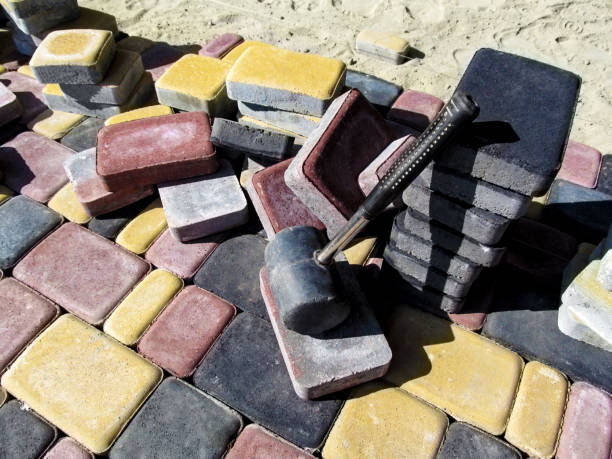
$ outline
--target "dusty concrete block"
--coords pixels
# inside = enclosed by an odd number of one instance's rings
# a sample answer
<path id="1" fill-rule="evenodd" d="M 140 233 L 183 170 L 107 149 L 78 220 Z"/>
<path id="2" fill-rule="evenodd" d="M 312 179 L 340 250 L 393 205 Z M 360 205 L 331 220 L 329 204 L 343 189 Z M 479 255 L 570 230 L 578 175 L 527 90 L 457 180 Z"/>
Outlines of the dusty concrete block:
<path id="1" fill-rule="evenodd" d="M 402 91 L 402 87 L 390 82 L 372 75 L 352 70 L 347 70 L 346 74 L 345 87 L 357 89 L 366 97 L 369 102 L 380 110 L 386 112 L 398 97 Z"/>
<path id="2" fill-rule="evenodd" d="M 410 48 L 409 43 L 404 39 L 391 33 L 379 30 L 362 30 L 356 37 L 355 47 L 357 51 L 366 55 L 397 65 L 404 63 L 408 57 L 408 52 Z"/>
<path id="3" fill-rule="evenodd" d="M 14 93 L 7 88 L 4 84 L 0 83 L 0 127 L 5 125 L 12 121 L 21 117 L 23 110 L 21 104 Z"/>
<path id="4" fill-rule="evenodd" d="M 444 442 L 440 449 L 437 459 L 450 459 L 462 457 L 473 457 L 507 459 L 520 459 L 522 456 L 517 450 L 508 444 L 465 423 L 461 422 L 455 422 L 448 428 Z"/>
<path id="5" fill-rule="evenodd" d="M 99 118 L 91 117 L 86 119 L 61 138 L 61 144 L 76 152 L 80 152 L 92 148 L 96 146 L 97 133 L 104 125 L 104 120 Z"/>
<path id="6" fill-rule="evenodd" d="M 440 99 L 432 95 L 426 93 L 413 90 L 405 90 L 395 101 L 391 107 L 387 115 L 388 119 L 401 123 L 421 131 L 425 129 L 433 120 L 438 113 L 444 106 L 444 102 Z"/>
<path id="7" fill-rule="evenodd" d="M 208 42 L 199 50 L 198 55 L 207 56 L 215 58 L 221 58 L 231 51 L 234 48 L 244 41 L 243 36 L 233 33 L 224 33 L 214 38 Z"/>
<path id="8" fill-rule="evenodd" d="M 595 149 L 584 144 L 574 141 L 570 139 L 566 148 L 561 167 L 555 178 L 561 179 L 589 188 L 595 188 L 597 183 L 599 173 L 602 159 L 601 153 Z"/>
<path id="9" fill-rule="evenodd" d="M 0 407 L 0 430 L 4 433 L 0 438 L 0 457 L 8 459 L 34 459 L 40 457 L 46 451 L 56 438 L 57 434 L 56 429 L 23 405 L 19 400 L 13 400 Z"/>
<path id="10" fill-rule="evenodd" d="M 317 126 L 321 118 L 315 116 L 302 114 L 260 105 L 238 101 L 238 109 L 241 114 L 258 120 L 299 135 L 307 137 Z"/>

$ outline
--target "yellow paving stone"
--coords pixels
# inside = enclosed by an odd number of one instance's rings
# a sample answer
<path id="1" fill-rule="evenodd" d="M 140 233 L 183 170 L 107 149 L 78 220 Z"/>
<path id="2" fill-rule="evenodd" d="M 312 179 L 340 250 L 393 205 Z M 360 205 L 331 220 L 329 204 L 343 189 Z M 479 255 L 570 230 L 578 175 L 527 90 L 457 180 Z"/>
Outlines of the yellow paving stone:
<path id="1" fill-rule="evenodd" d="M 444 413 L 401 390 L 378 383 L 369 383 L 354 389 L 341 411 L 332 428 L 322 451 L 323 457 L 327 459 L 391 458 L 435 458 L 448 424 L 448 419 Z"/>
<path id="2" fill-rule="evenodd" d="M 69 182 L 54 195 L 48 203 L 49 207 L 62 215 L 70 221 L 79 224 L 84 224 L 90 221 L 92 217 L 87 213 L 79 201 L 73 189 L 73 185 Z"/>
<path id="3" fill-rule="evenodd" d="M 4 388 L 0 387 L 0 406 L 2 406 L 6 400 L 7 398 L 7 394 Z"/>
<path id="4" fill-rule="evenodd" d="M 164 105 L 153 105 L 129 111 L 112 116 L 105 120 L 105 126 L 108 126 L 124 122 L 153 117 L 173 114 L 174 112 L 171 107 Z"/>
<path id="5" fill-rule="evenodd" d="M 548 198 L 548 192 L 544 196 L 533 197 L 529 205 L 526 215 L 529 218 L 536 220 L 541 220 L 543 212 L 547 202 Z"/>
<path id="6" fill-rule="evenodd" d="M 232 65 L 233 65 L 240 56 L 248 49 L 252 47 L 275 47 L 272 45 L 267 43 L 249 40 L 245 40 L 233 49 L 227 54 L 223 56 L 221 60 Z"/>
<path id="7" fill-rule="evenodd" d="M 343 252 L 349 264 L 359 265 L 363 265 L 368 259 L 375 247 L 377 240 L 374 236 L 369 238 L 355 238 L 343 251 Z"/>
<path id="8" fill-rule="evenodd" d="M 17 72 L 22 74 L 31 78 L 35 78 L 35 77 L 30 66 L 28 65 L 22 65 L 24 66 L 20 66 L 17 70 Z"/>
<path id="9" fill-rule="evenodd" d="M 96 63 L 102 50 L 108 45 L 109 41 L 114 40 L 111 32 L 106 30 L 84 29 L 74 29 L 70 30 L 58 30 L 51 33 L 43 40 L 30 60 L 30 66 L 34 69 L 39 66 L 58 65 L 91 65 Z"/>
<path id="10" fill-rule="evenodd" d="M 84 115 L 59 111 L 46 110 L 30 121 L 27 126 L 31 130 L 41 135 L 54 140 L 62 138 L 65 135 L 74 127 L 85 119 Z"/>
<path id="11" fill-rule="evenodd" d="M 142 280 L 118 306 L 104 324 L 104 331 L 119 341 L 127 345 L 132 345 L 137 342 L 148 326 L 178 292 L 183 286 L 183 280 L 165 270 L 159 269 L 153 271 Z"/>
<path id="12" fill-rule="evenodd" d="M 568 383 L 564 375 L 557 370 L 541 363 L 533 361 L 526 364 L 505 435 L 506 440 L 530 455 L 543 458 L 551 458 L 555 453 L 563 417 L 568 389 Z"/>
<path id="13" fill-rule="evenodd" d="M 59 96 L 64 97 L 64 95 L 60 88 L 59 84 L 51 83 L 50 84 L 46 84 L 43 88 L 43 95 Z"/>
<path id="14" fill-rule="evenodd" d="M 102 453 L 108 449 L 135 412 L 164 377 L 161 369 L 95 328 L 68 313 L 59 318 L 31 343 L 3 376 L 1 382 L 9 393 L 27 404 L 39 414 L 95 453 Z"/>
<path id="15" fill-rule="evenodd" d="M 6 68 L 2 65 L 0 65 L 0 74 L 2 74 L 6 72 Z"/>
<path id="16" fill-rule="evenodd" d="M 145 252 L 154 241 L 167 227 L 167 223 L 160 198 L 158 198 L 146 207 L 141 213 L 128 223 L 118 235 L 116 239 L 116 243 L 137 254 L 141 254 Z"/>
<path id="17" fill-rule="evenodd" d="M 360 32 L 357 37 L 357 41 L 367 43 L 391 50 L 396 53 L 403 53 L 407 50 L 408 42 L 404 39 L 396 35 L 393 35 L 384 31 L 368 29 Z"/>
<path id="18" fill-rule="evenodd" d="M 428 313 L 406 306 L 399 306 L 393 312 L 387 337 L 394 356 L 385 379 L 445 411 L 456 419 L 467 422 L 494 435 L 500 435 L 505 429 L 518 385 L 523 365 L 522 359 L 515 353 L 498 345 L 490 340 Z"/>
<path id="19" fill-rule="evenodd" d="M 0 204 L 9 199 L 14 194 L 12 190 L 3 185 L 0 185 Z"/>

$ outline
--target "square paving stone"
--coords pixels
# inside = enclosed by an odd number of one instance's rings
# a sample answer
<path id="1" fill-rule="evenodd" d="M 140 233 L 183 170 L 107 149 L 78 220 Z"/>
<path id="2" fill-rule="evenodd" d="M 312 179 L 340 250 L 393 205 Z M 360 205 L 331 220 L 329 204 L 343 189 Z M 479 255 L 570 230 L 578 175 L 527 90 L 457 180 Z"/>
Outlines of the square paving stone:
<path id="1" fill-rule="evenodd" d="M 152 105 L 145 107 L 139 108 L 115 115 L 105 120 L 103 125 L 108 126 L 124 122 L 154 117 L 157 116 L 170 115 L 174 113 L 173 109 L 165 105 Z"/>
<path id="2" fill-rule="evenodd" d="M 356 37 L 355 48 L 360 53 L 397 65 L 401 64 L 407 60 L 410 47 L 406 40 L 398 36 L 388 32 L 370 29 L 361 31 Z"/>
<path id="3" fill-rule="evenodd" d="M 28 128 L 38 134 L 56 141 L 65 135 L 82 121 L 85 119 L 85 116 L 79 114 L 50 110 L 46 110 L 40 114 L 28 123 Z"/>
<path id="4" fill-rule="evenodd" d="M 92 148 L 96 147 L 97 133 L 104 125 L 104 120 L 93 117 L 89 117 L 75 127 L 61 139 L 61 144 L 76 152 L 80 152 Z"/>
<path id="5" fill-rule="evenodd" d="M 94 459 L 93 454 L 87 450 L 72 438 L 68 437 L 64 437 L 57 441 L 54 445 L 45 455 L 43 459 Z"/>
<path id="6" fill-rule="evenodd" d="M 147 207 L 153 200 L 152 198 L 146 198 L 135 203 L 119 209 L 115 211 L 95 217 L 88 223 L 88 228 L 92 231 L 106 238 L 114 240 L 123 228 Z"/>
<path id="7" fill-rule="evenodd" d="M 338 96 L 343 89 L 345 79 L 346 67 L 342 61 L 313 54 L 299 53 L 270 46 L 251 46 L 240 57 L 232 67 L 227 77 L 227 95 L 232 99 L 315 116 L 322 116 L 333 99 Z"/>
<path id="8" fill-rule="evenodd" d="M 135 412 L 162 379 L 162 371 L 128 348 L 91 326 L 69 314 L 65 314 L 58 319 L 41 334 L 12 365 L 2 378 L 2 385 L 14 396 L 23 401 L 63 431 L 97 454 L 106 452 Z"/>
<path id="9" fill-rule="evenodd" d="M 127 186 L 146 185 L 213 173 L 217 170 L 218 164 L 215 151 L 210 140 L 211 127 L 208 115 L 202 112 L 192 112 L 142 119 L 105 127 L 98 133 L 97 152 L 97 172 L 103 179 L 110 190 L 123 188 Z"/>
<path id="10" fill-rule="evenodd" d="M 111 311 L 140 279 L 149 271 L 150 265 L 143 260 L 113 244 L 109 241 L 73 223 L 68 223 L 62 226 L 29 252 L 13 270 L 13 276 L 71 312 L 93 324 L 100 324 Z"/>
<path id="11" fill-rule="evenodd" d="M 93 218 L 87 213 L 85 209 L 79 201 L 74 191 L 72 183 L 68 183 L 63 187 L 48 201 L 48 207 L 57 212 L 69 221 L 79 224 L 86 224 Z"/>
<path id="12" fill-rule="evenodd" d="M 48 233 L 62 222 L 61 216 L 47 207 L 25 196 L 16 196 L 0 206 L 0 269 L 6 269 L 12 266 L 32 247 Z"/>
<path id="13" fill-rule="evenodd" d="M 157 81 L 165 72 L 174 63 L 184 56 L 184 52 L 174 47 L 160 43 L 152 46 L 142 52 L 141 57 L 145 69 L 151 73 L 153 81 Z"/>
<path id="14" fill-rule="evenodd" d="M 47 105 L 42 92 L 44 85 L 34 79 L 16 72 L 6 72 L 0 75 L 0 82 L 13 92 L 19 101 L 23 110 L 19 122 L 26 124 L 39 114 L 47 109 Z"/>
<path id="15" fill-rule="evenodd" d="M 207 56 L 215 58 L 221 58 L 245 40 L 242 36 L 234 33 L 224 33 L 215 37 L 204 45 L 199 51 L 198 54 L 203 56 Z"/>
<path id="16" fill-rule="evenodd" d="M 357 90 L 351 90 L 334 101 L 285 173 L 285 181 L 302 202 L 326 225 L 329 234 L 333 235 L 341 228 L 357 209 L 365 198 L 359 186 L 358 177 L 362 170 L 368 166 L 393 139 L 390 131 L 382 117 Z"/>
<path id="17" fill-rule="evenodd" d="M 134 288 L 118 306 L 104 323 L 104 332 L 126 345 L 131 346 L 137 342 L 150 324 L 183 287 L 183 281 L 168 271 L 159 269 L 151 272 L 138 284 Z"/>
<path id="18" fill-rule="evenodd" d="M 496 458 L 497 459 L 520 459 L 522 456 L 516 449 L 506 443 L 467 424 L 460 422 L 456 422 L 451 424 L 446 433 L 446 437 L 437 457 L 439 459 L 453 459 L 457 458 L 474 459 Z"/>
<path id="19" fill-rule="evenodd" d="M 323 457 L 332 459 L 337 458 L 396 457 L 435 458 L 449 422 L 444 413 L 397 388 L 389 387 L 379 382 L 363 385 L 353 390 L 335 422 L 323 449 Z"/>
<path id="20" fill-rule="evenodd" d="M 612 195 L 612 155 L 608 154 L 604 155 L 603 154 L 596 190 L 600 192 Z"/>
<path id="21" fill-rule="evenodd" d="M 315 449 L 322 443 L 342 404 L 342 400 L 331 397 L 315 401 L 300 399 L 294 391 L 271 326 L 268 322 L 260 319 L 251 314 L 239 314 L 220 337 L 195 373 L 193 379 L 196 386 L 242 413 L 250 419 L 303 448 Z"/>
<path id="22" fill-rule="evenodd" d="M 570 139 L 566 148 L 561 167 L 556 177 L 557 179 L 561 179 L 589 188 L 595 188 L 597 183 L 599 173 L 602 159 L 601 153 L 595 149 L 584 144 L 574 141 Z"/>
<path id="23" fill-rule="evenodd" d="M 347 70 L 346 75 L 345 87 L 358 89 L 366 98 L 370 103 L 383 112 L 386 112 L 402 92 L 402 87 L 390 82 L 372 75 L 352 70 Z"/>
<path id="24" fill-rule="evenodd" d="M 138 344 L 138 352 L 179 378 L 184 378 L 191 375 L 219 336 L 236 313 L 235 307 L 226 301 L 207 291 L 195 286 L 188 286 L 179 293 L 164 310 L 146 332 Z"/>
<path id="25" fill-rule="evenodd" d="M 64 161 L 73 153 L 69 149 L 52 140 L 31 132 L 24 132 L 0 146 L 0 168 L 5 174 L 4 183 L 10 188 L 40 202 L 47 202 L 67 181 L 63 165 Z"/>
<path id="26" fill-rule="evenodd" d="M 231 449 L 225 457 L 227 459 L 242 459 L 247 457 L 251 459 L 267 459 L 271 457 L 281 457 L 289 459 L 312 459 L 315 457 L 256 424 L 250 424 L 245 427 L 236 440 Z"/>
<path id="27" fill-rule="evenodd" d="M 13 400 L 0 407 L 0 430 L 2 434 L 0 437 L 0 456 L 4 459 L 35 459 L 40 457 L 48 448 L 55 439 L 57 435 L 56 429 L 31 411 L 27 409 L 17 400 Z"/>
<path id="28" fill-rule="evenodd" d="M 270 107 L 238 101 L 238 109 L 241 114 L 302 136 L 308 136 L 318 125 L 322 118 L 310 115 L 306 115 L 289 111 L 277 109 Z"/>
<path id="29" fill-rule="evenodd" d="M 13 359 L 45 326 L 59 315 L 59 308 L 54 304 L 31 289 L 12 278 L 7 278 L 0 281 L 0 373 L 2 373 Z"/>
<path id="30" fill-rule="evenodd" d="M 222 458 L 233 438 L 242 426 L 241 416 L 227 406 L 184 382 L 174 378 L 166 378 L 148 399 L 108 454 L 111 459 L 142 457 L 188 458 L 193 457 Z"/>
<path id="31" fill-rule="evenodd" d="M 23 111 L 21 104 L 14 93 L 10 90 L 2 83 L 0 83 L 0 126 L 3 126 L 14 120 L 19 118 L 22 115 Z"/>
<path id="32" fill-rule="evenodd" d="M 115 41 L 111 32 L 104 30 L 85 29 L 79 30 L 73 29 L 71 30 L 57 30 L 48 34 L 37 48 L 29 64 L 38 81 L 42 83 L 94 84 L 102 81 L 115 55 Z"/>
<path id="33" fill-rule="evenodd" d="M 389 371 L 384 378 L 395 385 L 442 409 L 458 420 L 467 422 L 494 435 L 500 435 L 504 431 L 511 411 L 523 366 L 523 361 L 518 355 L 477 334 L 470 332 L 433 315 L 405 306 L 398 306 L 392 314 L 387 335 L 394 357 Z"/>
<path id="34" fill-rule="evenodd" d="M 572 385 L 563 422 L 563 426 L 560 438 L 556 457 L 560 459 L 566 459 L 578 457 L 586 457 L 594 459 L 608 459 L 612 450 L 612 396 L 584 382 L 577 382 Z"/>
<path id="35" fill-rule="evenodd" d="M 413 90 L 405 90 L 395 101 L 391 107 L 387 115 L 388 119 L 401 123 L 422 131 L 428 126 L 443 107 L 444 103 L 441 99 L 426 93 Z"/>
<path id="36" fill-rule="evenodd" d="M 145 253 L 151 245 L 167 227 L 167 223 L 162 205 L 160 199 L 156 199 L 149 204 L 135 217 L 126 224 L 116 237 L 116 243 L 132 252 L 139 254 Z"/>

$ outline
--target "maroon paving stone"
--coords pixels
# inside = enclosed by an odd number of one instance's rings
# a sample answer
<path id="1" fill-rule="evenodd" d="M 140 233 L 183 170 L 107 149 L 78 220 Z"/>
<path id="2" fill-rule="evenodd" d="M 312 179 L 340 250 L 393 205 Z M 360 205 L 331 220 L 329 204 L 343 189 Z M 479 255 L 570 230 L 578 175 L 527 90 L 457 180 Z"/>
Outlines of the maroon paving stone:
<path id="1" fill-rule="evenodd" d="M 566 410 L 556 457 L 560 459 L 588 458 L 593 459 L 607 459 L 611 457 L 612 449 L 612 395 L 583 382 L 577 382 L 572 385 Z"/>
<path id="2" fill-rule="evenodd" d="M 6 278 L 0 282 L 0 374 L 4 371 L 8 365 L 16 356 L 43 328 L 59 314 L 59 308 L 53 303 L 23 284 L 12 278 Z"/>
<path id="3" fill-rule="evenodd" d="M 298 198 L 286 184 L 284 178 L 285 172 L 293 160 L 289 159 L 255 173 L 247 183 L 247 190 L 252 201 L 253 205 L 266 232 L 267 237 L 271 240 L 275 234 L 285 228 L 302 225 L 315 227 L 321 230 L 326 229 L 323 224 Z"/>
<path id="4" fill-rule="evenodd" d="M 51 234 L 25 256 L 13 270 L 13 276 L 79 317 L 93 324 L 100 324 L 112 310 L 141 278 L 149 272 L 151 266 L 142 259 L 102 237 L 76 224 L 67 223 Z"/>
<path id="5" fill-rule="evenodd" d="M 159 43 L 145 50 L 141 55 L 142 61 L 145 69 L 151 73 L 153 81 L 157 81 L 170 66 L 184 55 L 184 52 L 174 47 Z"/>
<path id="6" fill-rule="evenodd" d="M 257 424 L 249 424 L 241 433 L 238 437 L 233 447 L 225 457 L 225 459 L 268 459 L 274 457 L 286 459 L 311 459 L 315 457 L 307 453 L 296 446 L 280 438 Z"/>
<path id="7" fill-rule="evenodd" d="M 142 337 L 138 345 L 139 352 L 177 377 L 183 378 L 192 374 L 207 352 L 229 322 L 236 314 L 236 308 L 226 301 L 207 291 L 195 286 L 188 286 L 177 295 L 158 317 Z"/>
<path id="8" fill-rule="evenodd" d="M 53 447 L 46 454 L 43 459 L 95 459 L 92 453 L 88 451 L 76 441 L 69 437 L 63 437 L 57 441 Z"/>
<path id="9" fill-rule="evenodd" d="M 599 174 L 602 158 L 601 153 L 597 150 L 584 144 L 569 139 L 561 166 L 556 178 L 566 180 L 588 188 L 595 188 Z"/>
<path id="10" fill-rule="evenodd" d="M 0 82 L 7 86 L 17 97 L 23 109 L 23 113 L 19 119 L 21 123 L 26 124 L 48 108 L 42 92 L 45 85 L 40 83 L 35 79 L 14 71 L 10 71 L 0 75 Z"/>
<path id="11" fill-rule="evenodd" d="M 405 124 L 416 129 L 423 130 L 428 126 L 442 108 L 444 104 L 442 100 L 432 95 L 426 93 L 413 90 L 406 90 L 396 99 L 388 113 L 387 118 L 394 121 Z"/>
<path id="12" fill-rule="evenodd" d="M 4 173 L 5 177 L 4 182 L 8 187 L 39 202 L 47 202 L 68 181 L 63 166 L 64 161 L 70 157 L 72 151 L 55 141 L 31 132 L 24 132 L 0 146 L 0 168 Z"/>
<path id="13" fill-rule="evenodd" d="M 108 189 L 112 191 L 128 187 L 141 186 L 213 173 L 218 169 L 218 163 L 215 151 L 210 139 L 211 128 L 208 115 L 203 112 L 189 112 L 130 121 L 105 127 L 99 131 L 97 141 L 97 171 L 104 181 Z"/>
<path id="14" fill-rule="evenodd" d="M 243 37 L 234 33 L 225 33 L 216 37 L 212 40 L 208 42 L 200 49 L 199 54 L 216 58 L 221 58 L 236 46 L 244 41 Z"/>

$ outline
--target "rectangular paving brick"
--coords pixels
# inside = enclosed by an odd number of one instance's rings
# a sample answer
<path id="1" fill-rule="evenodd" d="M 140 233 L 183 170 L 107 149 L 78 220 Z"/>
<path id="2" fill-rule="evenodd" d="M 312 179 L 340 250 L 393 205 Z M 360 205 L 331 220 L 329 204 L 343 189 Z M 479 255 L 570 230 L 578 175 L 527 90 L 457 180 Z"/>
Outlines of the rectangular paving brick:
<path id="1" fill-rule="evenodd" d="M 612 451 L 612 396 L 584 382 L 577 382 L 572 385 L 563 422 L 563 426 L 560 438 L 556 457 L 560 459 L 566 459 L 578 457 L 586 457 L 594 459 L 607 459 Z"/>
<path id="2" fill-rule="evenodd" d="M 167 227 L 167 223 L 162 205 L 160 199 L 156 199 L 150 203 L 135 217 L 126 224 L 116 237 L 116 243 L 130 251 L 140 255 L 145 252 L 157 238 Z"/>
<path id="3" fill-rule="evenodd" d="M 28 128 L 38 134 L 56 141 L 61 138 L 69 132 L 82 121 L 86 118 L 84 115 L 59 111 L 47 110 L 40 114 L 28 123 Z"/>
<path id="4" fill-rule="evenodd" d="M 208 42 L 199 50 L 198 55 L 207 56 L 215 58 L 221 58 L 245 40 L 241 35 L 233 33 L 223 33 L 222 35 L 216 36 Z"/>
<path id="5" fill-rule="evenodd" d="M 413 90 L 405 90 L 395 101 L 391 107 L 387 115 L 388 119 L 404 124 L 421 131 L 425 129 L 433 120 L 438 113 L 444 106 L 444 102 L 440 99 L 432 95 L 426 93 Z"/>
<path id="6" fill-rule="evenodd" d="M 322 116 L 331 102 L 343 89 L 345 79 L 346 67 L 342 61 L 313 54 L 300 53 L 269 46 L 252 46 L 243 53 L 227 75 L 227 86 L 228 96 L 232 99 L 315 116 Z"/>
<path id="7" fill-rule="evenodd" d="M 442 409 L 458 420 L 467 422 L 494 435 L 503 434 L 512 406 L 524 363 L 517 354 L 487 339 L 434 316 L 406 306 L 399 306 L 393 311 L 387 336 L 394 356 L 391 367 L 384 379 Z"/>
<path id="8" fill-rule="evenodd" d="M 62 226 L 29 252 L 13 270 L 13 276 L 44 295 L 64 308 L 93 324 L 100 324 L 111 311 L 140 279 L 149 271 L 150 265 L 143 260 L 113 244 L 109 241 L 73 223 L 69 223 Z"/>
<path id="9" fill-rule="evenodd" d="M 56 438 L 57 434 L 56 428 L 49 424 L 34 413 L 17 400 L 13 400 L 0 407 L 0 430 L 3 434 L 0 438 L 0 457 L 7 459 L 34 459 L 42 456 Z"/>
<path id="10" fill-rule="evenodd" d="M 523 373 L 505 435 L 505 439 L 528 454 L 544 458 L 552 458 L 555 452 L 563 418 L 568 388 L 568 383 L 564 375 L 555 369 L 537 362 L 533 361 L 526 364 Z"/>
<path id="11" fill-rule="evenodd" d="M 231 323 L 212 348 L 195 373 L 193 379 L 196 386 L 242 413 L 253 421 L 301 447 L 311 449 L 315 449 L 322 443 L 342 404 L 341 400 L 331 397 L 315 401 L 300 399 L 294 391 L 271 326 L 268 322 L 260 319 L 251 314 L 239 314 Z"/>
<path id="12" fill-rule="evenodd" d="M 129 223 L 149 205 L 154 200 L 151 198 L 146 198 L 135 203 L 112 212 L 94 217 L 88 224 L 88 228 L 92 231 L 106 238 L 114 240 L 123 228 Z"/>
<path id="13" fill-rule="evenodd" d="M 506 459 L 520 459 L 522 456 L 516 449 L 506 443 L 467 424 L 460 422 L 453 422 L 448 429 L 444 442 L 438 454 L 437 458 L 442 459 L 452 459 L 462 457 L 476 457 Z"/>
<path id="14" fill-rule="evenodd" d="M 406 457 L 435 458 L 448 425 L 448 419 L 444 413 L 399 389 L 377 382 L 363 385 L 354 389 L 337 418 L 322 451 L 323 457 L 330 458 L 362 458 L 375 456 L 380 457 L 398 457 L 398 454 Z"/>
<path id="15" fill-rule="evenodd" d="M 170 115 L 174 113 L 173 109 L 165 105 L 152 105 L 145 107 L 139 108 L 115 115 L 105 120 L 103 125 L 108 126 L 124 122 L 153 117 L 157 116 Z"/>
<path id="16" fill-rule="evenodd" d="M 238 101 L 238 109 L 241 114 L 258 120 L 288 131 L 301 136 L 308 136 L 318 125 L 322 118 L 310 115 L 306 115 L 289 111 L 276 109 L 271 107 Z"/>
<path id="17" fill-rule="evenodd" d="M 570 139 L 566 148 L 561 167 L 555 178 L 561 179 L 589 188 L 595 188 L 596 186 L 602 159 L 601 153 L 596 149 Z"/>
<path id="18" fill-rule="evenodd" d="M 345 87 L 358 89 L 366 98 L 369 102 L 383 112 L 387 111 L 402 92 L 402 87 L 390 82 L 372 75 L 352 70 L 347 70 L 346 75 Z"/>
<path id="19" fill-rule="evenodd" d="M 153 81 L 157 81 L 173 63 L 180 59 L 185 53 L 177 48 L 164 44 L 155 44 L 142 52 L 141 55 L 142 61 L 145 69 L 151 73 Z"/>
<path id="20" fill-rule="evenodd" d="M 330 235 L 335 234 L 346 222 L 364 200 L 364 196 L 359 186 L 358 177 L 362 170 L 369 165 L 392 140 L 392 136 L 382 117 L 357 90 L 351 90 L 334 101 L 285 173 L 285 181 L 302 202 L 325 224 Z"/>
<path id="21" fill-rule="evenodd" d="M 53 210 L 63 216 L 67 220 L 79 224 L 86 224 L 93 218 L 87 213 L 85 209 L 79 201 L 77 196 L 74 191 L 72 183 L 68 183 L 58 191 L 49 201 L 47 205 Z"/>
<path id="22" fill-rule="evenodd" d="M 10 122 L 21 117 L 23 110 L 21 104 L 14 93 L 10 90 L 2 83 L 0 81 L 0 126 L 4 126 Z"/>
<path id="23" fill-rule="evenodd" d="M 15 94 L 20 103 L 23 110 L 19 122 L 26 124 L 43 111 L 47 109 L 47 105 L 42 92 L 44 85 L 32 78 L 26 76 L 14 71 L 9 71 L 0 75 L 0 82 Z"/>
<path id="24" fill-rule="evenodd" d="M 117 340 L 129 346 L 133 345 L 138 341 L 149 325 L 182 288 L 183 284 L 182 280 L 167 271 L 159 269 L 151 272 L 137 285 L 133 289 L 117 307 L 104 323 L 104 331 Z"/>
<path id="25" fill-rule="evenodd" d="M 138 457 L 166 457 L 180 458 L 197 457 L 218 458 L 222 457 L 232 439 L 241 428 L 243 423 L 240 415 L 222 403 L 184 382 L 174 378 L 166 378 L 143 406 L 110 451 L 110 457 L 116 459 Z"/>
<path id="26" fill-rule="evenodd" d="M 357 35 L 355 43 L 355 49 L 359 52 L 364 54 L 393 64 L 398 65 L 406 61 L 410 47 L 408 42 L 403 38 L 388 32 L 380 30 L 368 29 L 362 31 Z"/>
<path id="27" fill-rule="evenodd" d="M 69 314 L 65 314 L 48 327 L 25 351 L 2 377 L 2 385 L 13 395 L 23 401 L 63 431 L 97 454 L 106 452 L 134 413 L 162 379 L 162 371 L 131 350 L 89 325 Z"/>
<path id="28" fill-rule="evenodd" d="M 80 152 L 92 148 L 96 147 L 97 133 L 104 125 L 104 120 L 95 117 L 86 118 L 86 119 L 61 138 L 61 144 L 76 152 Z"/>
<path id="29" fill-rule="evenodd" d="M 241 459 L 247 457 L 254 459 L 267 459 L 275 456 L 290 459 L 311 459 L 315 457 L 312 455 L 256 424 L 250 424 L 243 429 L 225 458 L 228 459 Z"/>
<path id="30" fill-rule="evenodd" d="M 87 450 L 72 438 L 68 437 L 63 437 L 54 444 L 45 455 L 43 459 L 94 459 L 93 454 Z"/>
<path id="31" fill-rule="evenodd" d="M 110 190 L 123 188 L 128 185 L 144 185 L 208 174 L 217 170 L 218 166 L 215 151 L 210 140 L 210 122 L 207 114 L 200 112 L 192 112 L 137 120 L 104 127 L 98 132 L 97 153 L 97 172 L 103 179 Z"/>

